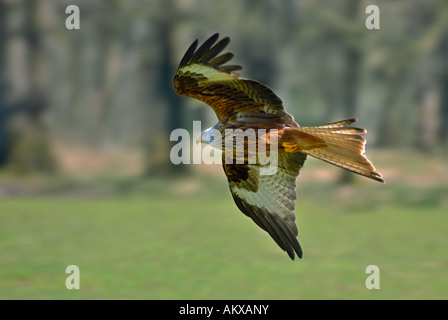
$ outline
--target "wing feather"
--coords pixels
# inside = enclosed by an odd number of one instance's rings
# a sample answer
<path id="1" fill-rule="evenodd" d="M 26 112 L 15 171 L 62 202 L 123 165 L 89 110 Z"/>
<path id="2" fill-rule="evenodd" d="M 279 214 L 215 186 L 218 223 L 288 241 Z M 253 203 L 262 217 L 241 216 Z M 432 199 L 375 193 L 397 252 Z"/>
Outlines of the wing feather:
<path id="1" fill-rule="evenodd" d="M 222 65 L 231 60 L 234 56 L 234 54 L 229 52 L 227 53 L 226 53 L 214 58 L 209 63 L 210 65 L 218 67 L 221 65 Z M 238 66 L 241 70 L 243 68 L 239 66 Z"/>
<path id="2" fill-rule="evenodd" d="M 216 58 L 224 49 L 229 43 L 231 38 L 227 37 L 221 40 L 215 45 L 213 47 L 203 54 L 200 61 L 205 63 L 212 59 Z M 233 57 L 233 53 L 232 56 L 226 61 L 224 61 L 218 64 L 223 64 L 228 61 Z"/>
<path id="3" fill-rule="evenodd" d="M 296 178 L 299 174 L 307 155 L 300 153 L 280 153 L 278 157 L 278 165 L 277 172 L 273 175 L 260 175 L 260 170 L 263 166 L 256 164 L 223 164 L 224 170 L 228 179 L 230 189 L 234 200 L 239 209 L 246 215 L 250 217 L 259 227 L 268 232 L 277 244 L 294 260 L 296 254 L 301 258 L 303 254 L 301 247 L 297 239 L 298 231 L 295 222 Z"/>
<path id="4" fill-rule="evenodd" d="M 211 50 L 211 48 L 218 38 L 220 36 L 216 33 L 213 35 L 204 42 L 194 54 L 191 59 L 192 61 L 197 62 L 204 62 L 204 56 L 208 53 L 213 52 L 216 50 Z M 228 38 L 225 38 L 220 42 L 228 40 Z"/>
<path id="5" fill-rule="evenodd" d="M 178 94 L 194 98 L 206 103 L 213 109 L 221 122 L 244 118 L 248 119 L 256 113 L 268 113 L 278 115 L 285 125 L 296 126 L 292 116 L 287 113 L 280 98 L 268 87 L 256 81 L 241 78 L 239 74 L 235 72 L 243 68 L 238 65 L 225 65 L 235 56 L 229 52 L 221 54 L 230 41 L 229 36 L 216 43 L 219 37 L 217 33 L 208 38 L 197 50 L 198 40 L 194 41 L 181 60 L 174 79 L 175 90 Z"/>
<path id="6" fill-rule="evenodd" d="M 187 50 L 180 62 L 178 68 L 180 68 L 188 64 L 188 63 L 191 59 L 195 51 L 198 44 L 198 40 L 196 39 L 190 46 Z"/>

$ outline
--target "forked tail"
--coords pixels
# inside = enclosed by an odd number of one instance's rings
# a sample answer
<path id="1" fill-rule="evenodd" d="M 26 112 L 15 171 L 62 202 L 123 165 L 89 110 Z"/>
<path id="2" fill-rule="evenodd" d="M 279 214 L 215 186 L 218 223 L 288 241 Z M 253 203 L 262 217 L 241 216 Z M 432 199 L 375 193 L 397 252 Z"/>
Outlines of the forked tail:
<path id="1" fill-rule="evenodd" d="M 366 139 L 360 135 L 367 133 L 366 130 L 354 127 L 348 127 L 358 119 L 349 119 L 320 126 L 291 128 L 296 133 L 291 135 L 289 141 L 294 137 L 298 147 L 297 151 L 300 151 L 322 160 L 356 173 L 384 183 L 382 176 L 364 155 Z"/>

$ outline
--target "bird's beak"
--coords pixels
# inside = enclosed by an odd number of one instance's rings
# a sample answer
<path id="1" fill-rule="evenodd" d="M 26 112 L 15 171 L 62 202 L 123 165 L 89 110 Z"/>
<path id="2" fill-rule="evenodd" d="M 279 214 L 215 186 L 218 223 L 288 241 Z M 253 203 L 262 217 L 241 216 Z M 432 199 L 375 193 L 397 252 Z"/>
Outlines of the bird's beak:
<path id="1" fill-rule="evenodd" d="M 202 140 L 200 135 L 196 140 L 196 145 L 198 145 L 202 143 Z"/>

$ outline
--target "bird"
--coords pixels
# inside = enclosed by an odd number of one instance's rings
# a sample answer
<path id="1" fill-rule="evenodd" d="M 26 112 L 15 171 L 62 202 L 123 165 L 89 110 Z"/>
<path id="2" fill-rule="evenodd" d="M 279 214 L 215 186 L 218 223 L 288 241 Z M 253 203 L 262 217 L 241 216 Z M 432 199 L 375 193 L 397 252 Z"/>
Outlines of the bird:
<path id="1" fill-rule="evenodd" d="M 281 99 L 267 86 L 257 81 L 243 78 L 237 71 L 243 68 L 238 65 L 227 64 L 235 55 L 230 52 L 222 53 L 231 40 L 228 36 L 219 40 L 219 34 L 215 33 L 198 48 L 198 38 L 193 42 L 182 57 L 174 77 L 174 88 L 177 94 L 202 101 L 213 109 L 218 119 L 217 124 L 201 133 L 199 141 L 222 151 L 222 164 L 234 202 L 241 212 L 250 218 L 262 229 L 268 233 L 277 244 L 292 260 L 303 257 L 303 251 L 298 239 L 298 229 L 295 221 L 296 181 L 308 155 L 355 173 L 383 183 L 383 178 L 364 154 L 366 141 L 362 135 L 366 134 L 367 130 L 351 126 L 357 119 L 349 119 L 318 126 L 301 127 L 286 110 Z M 255 153 L 260 153 L 264 142 L 266 154 L 276 155 L 277 159 L 276 169 L 272 174 L 262 173 L 268 167 L 258 159 L 249 159 L 250 139 L 244 139 L 243 151 L 238 151 L 233 139 L 237 134 L 226 140 L 230 132 L 238 131 L 244 133 L 249 130 L 255 133 Z M 277 148 L 273 151 L 269 148 L 276 144 Z"/>

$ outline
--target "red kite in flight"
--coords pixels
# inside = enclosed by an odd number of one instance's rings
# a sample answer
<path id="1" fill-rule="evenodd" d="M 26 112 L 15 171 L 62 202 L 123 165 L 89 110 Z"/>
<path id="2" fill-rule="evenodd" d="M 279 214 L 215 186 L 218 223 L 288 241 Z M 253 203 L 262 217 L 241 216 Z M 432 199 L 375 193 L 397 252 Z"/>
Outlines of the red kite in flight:
<path id="1" fill-rule="evenodd" d="M 197 99 L 209 105 L 215 112 L 219 122 L 201 135 L 201 142 L 213 145 L 214 139 L 208 133 L 212 128 L 219 131 L 224 139 L 228 129 L 251 129 L 256 131 L 277 129 L 277 147 L 278 165 L 274 174 L 264 175 L 260 171 L 267 165 L 259 163 L 223 161 L 223 166 L 232 195 L 238 208 L 271 236 L 280 247 L 294 260 L 295 254 L 302 259 L 302 249 L 297 239 L 298 231 L 295 222 L 296 178 L 299 174 L 307 155 L 317 158 L 356 173 L 384 183 L 381 175 L 364 155 L 366 140 L 361 136 L 366 130 L 349 126 L 358 120 L 350 119 L 315 127 L 300 127 L 285 109 L 281 100 L 271 89 L 259 82 L 242 78 L 235 71 L 242 70 L 241 66 L 225 64 L 234 57 L 230 52 L 219 55 L 231 40 L 227 37 L 217 42 L 219 35 L 215 33 L 197 49 L 198 39 L 190 46 L 181 61 L 174 79 L 175 90 L 179 94 Z M 264 142 L 270 144 L 270 133 L 264 135 Z M 218 143 L 220 149 L 224 151 L 225 143 Z M 247 151 L 244 154 L 247 161 Z"/>

